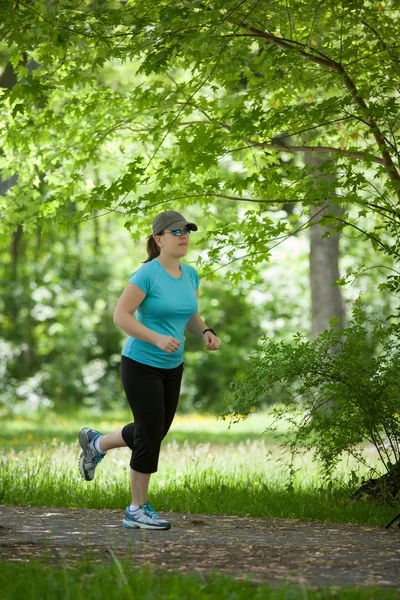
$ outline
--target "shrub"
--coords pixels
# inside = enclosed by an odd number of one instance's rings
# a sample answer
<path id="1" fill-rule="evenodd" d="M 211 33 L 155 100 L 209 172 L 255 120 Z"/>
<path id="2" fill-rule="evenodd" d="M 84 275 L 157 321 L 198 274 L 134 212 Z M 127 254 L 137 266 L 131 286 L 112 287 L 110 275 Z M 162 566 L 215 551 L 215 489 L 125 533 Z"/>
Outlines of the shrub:
<path id="1" fill-rule="evenodd" d="M 344 453 L 349 453 L 366 465 L 361 444 L 368 442 L 376 448 L 382 464 L 389 472 L 400 459 L 400 348 L 397 325 L 366 317 L 359 300 L 355 305 L 349 326 L 339 331 L 337 320 L 331 319 L 330 328 L 313 341 L 308 341 L 302 334 L 296 334 L 292 342 L 275 342 L 264 336 L 261 352 L 254 353 L 246 370 L 238 373 L 226 400 L 228 405 L 221 418 L 226 418 L 230 415 L 234 421 L 244 418 L 256 407 L 262 397 L 279 387 L 281 396 L 281 403 L 272 408 L 275 424 L 265 429 L 274 432 L 282 419 L 288 421 L 291 425 L 288 435 L 283 435 L 283 445 L 289 449 L 292 457 L 303 450 L 315 449 L 315 456 L 322 468 L 324 476 L 328 478 Z"/>

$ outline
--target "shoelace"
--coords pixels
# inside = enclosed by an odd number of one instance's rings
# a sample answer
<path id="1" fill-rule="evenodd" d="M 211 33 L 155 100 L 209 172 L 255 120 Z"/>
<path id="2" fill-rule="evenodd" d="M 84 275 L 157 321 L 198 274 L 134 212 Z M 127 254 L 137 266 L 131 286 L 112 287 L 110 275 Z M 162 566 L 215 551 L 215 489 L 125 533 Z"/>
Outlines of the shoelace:
<path id="1" fill-rule="evenodd" d="M 103 454 L 97 453 L 93 459 L 93 462 L 94 466 L 97 466 L 103 459 L 105 455 L 106 454 Z"/>
<path id="2" fill-rule="evenodd" d="M 144 505 L 143 510 L 145 513 L 146 514 L 152 517 L 152 518 L 160 520 L 160 516 L 158 514 L 151 506 L 149 501 L 147 501 Z"/>

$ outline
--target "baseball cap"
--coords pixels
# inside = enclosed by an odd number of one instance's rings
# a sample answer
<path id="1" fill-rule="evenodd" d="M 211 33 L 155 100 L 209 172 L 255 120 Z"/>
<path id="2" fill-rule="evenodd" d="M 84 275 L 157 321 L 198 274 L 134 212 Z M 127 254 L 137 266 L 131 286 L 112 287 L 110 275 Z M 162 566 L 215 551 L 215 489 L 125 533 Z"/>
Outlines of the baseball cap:
<path id="1" fill-rule="evenodd" d="M 185 218 L 181 213 L 174 211 L 164 211 L 156 216 L 153 221 L 152 226 L 153 235 L 157 235 L 161 233 L 164 229 L 169 229 L 173 230 L 187 228 L 196 232 L 199 229 L 195 223 L 188 223 Z"/>

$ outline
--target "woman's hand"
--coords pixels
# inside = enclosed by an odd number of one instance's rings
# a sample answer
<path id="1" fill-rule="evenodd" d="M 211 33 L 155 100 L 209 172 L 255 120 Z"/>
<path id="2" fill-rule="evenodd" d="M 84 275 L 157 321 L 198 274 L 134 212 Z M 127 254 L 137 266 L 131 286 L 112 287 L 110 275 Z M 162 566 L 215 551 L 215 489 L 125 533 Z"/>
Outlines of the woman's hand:
<path id="1" fill-rule="evenodd" d="M 210 331 L 206 331 L 203 336 L 203 338 L 206 344 L 207 348 L 207 350 L 218 350 L 219 348 L 220 343 L 220 339 L 211 332 Z"/>
<path id="2" fill-rule="evenodd" d="M 172 336 L 168 336 L 159 334 L 156 340 L 155 345 L 162 350 L 168 353 L 174 353 L 178 349 L 182 342 Z"/>

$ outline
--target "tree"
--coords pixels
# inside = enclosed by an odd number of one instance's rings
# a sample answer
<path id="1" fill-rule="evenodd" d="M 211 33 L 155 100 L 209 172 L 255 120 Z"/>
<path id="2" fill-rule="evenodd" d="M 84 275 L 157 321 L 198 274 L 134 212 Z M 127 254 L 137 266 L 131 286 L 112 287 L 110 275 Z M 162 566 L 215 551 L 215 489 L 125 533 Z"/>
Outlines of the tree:
<path id="1" fill-rule="evenodd" d="M 289 231 L 287 226 L 259 213 L 266 205 L 276 210 L 284 204 L 298 203 L 308 210 L 312 206 L 322 208 L 326 198 L 339 189 L 337 201 L 343 208 L 344 214 L 325 213 L 321 224 L 362 229 L 375 246 L 397 256 L 397 247 L 387 234 L 397 234 L 398 214 L 396 206 L 400 193 L 397 146 L 398 124 L 397 90 L 399 25 L 390 1 L 383 7 L 356 0 L 337 5 L 333 0 L 322 3 L 297 1 L 290 8 L 281 0 L 270 3 L 267 9 L 258 2 L 200 1 L 160 2 L 150 8 L 137 1 L 120 5 L 106 1 L 98 8 L 87 2 L 74 9 L 67 0 L 58 5 L 41 1 L 11 4 L 0 29 L 20 83 L 3 96 L 8 134 L 2 140 L 5 151 L 2 169 L 10 174 L 17 166 L 21 179 L 9 192 L 10 201 L 0 209 L 5 223 L 12 227 L 23 221 L 25 229 L 55 217 L 68 222 L 90 218 L 94 209 L 125 212 L 129 225 L 168 202 L 207 204 L 209 198 L 223 198 L 227 203 L 251 206 L 241 225 L 240 240 L 248 255 L 230 276 L 237 282 L 244 272 L 251 276 L 256 261 L 266 258 L 271 240 Z M 122 136 L 137 146 L 121 174 L 88 190 L 83 174 L 84 166 L 97 160 L 108 141 Z M 98 85 L 98 75 L 112 61 L 129 61 L 139 76 L 135 87 L 122 94 L 114 92 L 112 86 Z M 219 261 L 219 250 L 229 244 L 228 261 L 237 258 L 237 222 L 220 227 L 217 249 L 210 255 Z M 324 178 L 316 179 L 300 158 L 305 151 L 322 153 L 327 159 L 317 170 L 339 174 L 334 185 Z M 36 170 L 50 171 L 45 194 L 35 189 Z M 41 67 L 29 74 L 20 60 L 25 52 L 37 60 Z M 288 147 L 273 142 L 276 136 L 285 129 L 295 142 Z M 277 165 L 282 152 L 299 158 L 284 170 Z M 302 143 L 303 134 L 317 131 L 316 145 Z M 225 158 L 235 158 L 242 168 L 233 172 Z M 366 214 L 374 217 L 373 226 L 362 228 Z M 238 81 L 245 76 L 247 87 L 237 93 Z M 68 203 L 73 198 L 77 207 L 71 212 Z M 33 187 L 28 200 L 24 194 L 27 186 Z"/>

